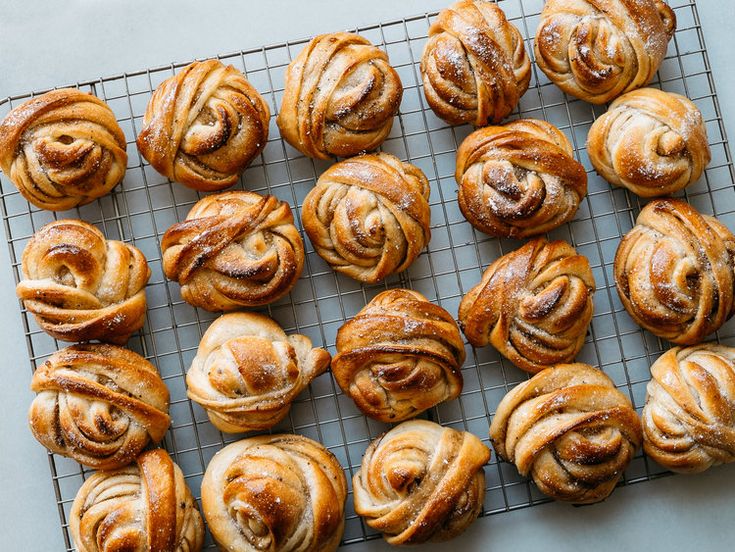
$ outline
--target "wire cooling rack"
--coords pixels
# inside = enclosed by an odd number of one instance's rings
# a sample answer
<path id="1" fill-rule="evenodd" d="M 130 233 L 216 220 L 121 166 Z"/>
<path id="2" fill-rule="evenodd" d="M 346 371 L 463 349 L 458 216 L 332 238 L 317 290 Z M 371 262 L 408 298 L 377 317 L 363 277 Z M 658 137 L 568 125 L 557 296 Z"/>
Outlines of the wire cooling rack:
<path id="1" fill-rule="evenodd" d="M 200 194 L 165 179 L 143 161 L 134 144 L 151 92 L 188 61 L 75 84 L 105 100 L 116 114 L 128 142 L 129 165 L 124 181 L 108 196 L 64 214 L 38 210 L 24 200 L 5 176 L 0 177 L 2 216 L 16 282 L 20 277 L 20 258 L 27 241 L 38 228 L 56 218 L 80 218 L 95 224 L 110 238 L 133 243 L 146 255 L 153 274 L 147 288 L 148 306 L 145 328 L 127 344 L 157 365 L 170 390 L 172 425 L 163 443 L 183 471 L 194 494 L 198 496 L 203 473 L 210 458 L 226 444 L 242 436 L 221 434 L 210 424 L 204 411 L 186 398 L 184 376 L 204 331 L 216 315 L 193 308 L 181 300 L 178 284 L 165 281 L 161 268 L 160 238 L 169 226 L 183 219 Z M 416 289 L 454 314 L 464 293 L 479 281 L 483 269 L 501 255 L 517 248 L 521 242 L 491 238 L 475 231 L 463 218 L 457 205 L 454 169 L 456 147 L 472 129 L 448 126 L 431 112 L 424 100 L 418 64 L 434 13 L 355 29 L 386 50 L 405 87 L 400 113 L 382 149 L 419 166 L 431 181 L 431 243 L 410 269 L 380 285 L 366 286 L 333 272 L 315 253 L 308 240 L 305 272 L 290 295 L 264 309 L 289 332 L 300 332 L 334 353 L 335 331 L 383 289 L 397 286 Z M 606 109 L 568 98 L 533 65 L 531 85 L 512 117 L 542 118 L 561 128 L 573 143 L 576 156 L 589 172 L 589 191 L 573 221 L 550 233 L 550 238 L 567 240 L 589 258 L 598 287 L 592 324 L 579 360 L 602 368 L 641 410 L 652 363 L 668 345 L 638 327 L 625 312 L 615 292 L 611 266 L 620 237 L 632 227 L 642 201 L 622 189 L 612 188 L 593 172 L 584 147 L 589 126 Z M 735 177 L 695 2 L 691 0 L 672 0 L 679 26 L 653 86 L 688 95 L 704 113 L 713 158 L 703 177 L 681 194 L 700 211 L 714 215 L 731 228 L 735 228 Z M 274 119 L 282 96 L 285 68 L 308 40 L 296 41 L 217 56 L 243 71 L 271 106 L 270 139 L 262 155 L 247 170 L 236 187 L 274 195 L 292 204 L 299 229 L 302 200 L 329 163 L 306 158 L 280 139 Z M 363 416 L 327 373 L 317 378 L 292 406 L 289 416 L 272 431 L 296 432 L 322 442 L 341 461 L 349 480 L 358 469 L 365 447 L 388 427 Z M 528 377 L 489 347 L 475 351 L 467 345 L 468 359 L 463 368 L 464 388 L 460 398 L 432 409 L 424 415 L 442 424 L 473 432 L 488 444 L 488 423 L 504 393 Z M 496 514 L 545 502 L 546 498 L 511 466 L 494 458 L 486 469 L 487 485 L 483 515 Z M 49 454 L 49 461 L 67 552 L 74 549 L 68 532 L 68 515 L 75 493 L 89 472 L 67 458 Z M 529 55 L 543 0 L 501 0 L 500 5 L 524 36 Z M 47 336 L 23 308 L 22 319 L 32 368 L 64 345 Z M 624 485 L 647 480 L 667 473 L 640 453 L 624 474 Z M 349 496 L 343 545 L 378 537 L 355 514 Z M 716 336 L 718 340 L 735 346 L 735 322 L 727 323 Z M 0 100 L 0 116 L 34 95 L 29 94 Z M 215 549 L 208 535 L 205 548 Z"/>

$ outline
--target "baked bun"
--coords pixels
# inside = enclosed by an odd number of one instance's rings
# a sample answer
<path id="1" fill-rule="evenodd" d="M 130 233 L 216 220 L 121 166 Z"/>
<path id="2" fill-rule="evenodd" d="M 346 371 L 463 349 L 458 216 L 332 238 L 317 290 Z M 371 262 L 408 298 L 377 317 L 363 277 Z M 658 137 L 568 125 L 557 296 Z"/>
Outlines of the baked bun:
<path id="1" fill-rule="evenodd" d="M 123 467 L 132 462 L 149 442 L 157 443 L 162 440 L 170 424 L 168 413 L 169 392 L 154 366 L 136 353 L 119 347 L 102 344 L 79 344 L 58 351 L 36 370 L 30 387 L 37 395 L 30 406 L 29 417 L 30 427 L 37 440 L 52 452 L 69 457 L 86 466 L 107 470 Z"/>
<path id="2" fill-rule="evenodd" d="M 273 196 L 266 196 L 244 191 L 231 191 L 205 197 L 196 203 L 189 212 L 185 221 L 171 226 L 162 237 L 163 269 L 166 277 L 179 282 L 183 299 L 193 305 L 209 311 L 226 311 L 272 303 L 292 290 L 302 272 L 304 260 L 303 242 L 297 229 L 289 205 Z"/>
<path id="3" fill-rule="evenodd" d="M 221 190 L 235 184 L 243 171 L 264 148 L 267 142 L 270 113 L 268 105 L 242 73 L 230 65 L 226 66 L 215 59 L 190 64 L 160 85 L 153 94 L 145 112 L 142 129 L 137 138 L 137 145 L 142 155 L 157 171 L 171 180 L 201 191 Z"/>
<path id="4" fill-rule="evenodd" d="M 352 33 L 341 32 L 316 36 L 289 65 L 286 72 L 283 98 L 277 121 L 282 136 L 288 143 L 308 157 L 327 159 L 335 156 L 346 157 L 377 148 L 387 138 L 400 105 L 403 91 L 399 76 L 389 64 L 387 54 L 364 38 Z"/>
<path id="5" fill-rule="evenodd" d="M 133 464 L 118 470 L 96 472 L 86 480 L 76 495 L 69 517 L 69 528 L 78 552 L 122 552 L 133 551 L 198 552 L 202 549 L 204 538 L 204 526 L 195 501 L 185 481 L 181 470 L 161 448 L 142 453 Z"/>
<path id="6" fill-rule="evenodd" d="M 640 213 L 633 229 L 624 236 L 618 247 L 614 262 L 614 272 L 618 293 L 625 308 L 635 322 L 655 335 L 678 344 L 696 344 L 721 327 L 732 315 L 735 308 L 733 298 L 735 283 L 735 237 L 723 224 L 713 217 L 700 214 L 685 201 L 676 199 L 656 199 L 647 204 Z"/>
<path id="7" fill-rule="evenodd" d="M 215 455 L 207 467 L 202 484 L 202 502 L 204 514 L 213 537 L 224 551 L 247 552 L 265 550 L 276 552 L 333 552 L 338 548 L 344 527 L 344 507 L 347 491 L 344 473 L 337 459 L 320 444 L 303 436 L 282 434 L 253 437 L 230 444 Z"/>
<path id="8" fill-rule="evenodd" d="M 532 477 L 540 491 L 554 499 L 580 504 L 599 502 L 610 495 L 641 443 L 642 438 L 640 421 L 628 398 L 616 389 L 612 381 L 603 372 L 585 364 L 559 364 L 542 371 L 514 388 L 504 397 L 498 407 L 490 428 L 490 436 L 497 454 L 505 460 L 515 464 L 521 475 Z"/>
<path id="9" fill-rule="evenodd" d="M 387 542 L 392 545 L 408 545 L 434 541 L 445 541 L 460 535 L 481 513 L 485 492 L 484 466 L 490 458 L 490 450 L 475 436 L 467 432 L 459 431 L 424 420 L 411 420 L 398 425 L 371 443 L 365 453 L 360 470 L 354 475 L 353 483 L 355 512 L 364 518 L 368 526 L 382 533 Z"/>
<path id="10" fill-rule="evenodd" d="M 366 415 L 384 422 L 398 422 L 415 416 L 441 402 L 457 398 L 463 386 L 461 367 L 465 359 L 464 345 L 458 328 L 452 316 L 440 306 L 432 304 L 420 293 L 404 289 L 393 289 L 378 294 L 351 320 L 342 325 L 337 333 L 336 344 L 337 354 L 332 361 L 332 372 L 338 384 Z"/>
<path id="11" fill-rule="evenodd" d="M 13 109 L 0 124 L 0 167 L 27 201 L 42 209 L 61 211 L 85 204 L 109 193 L 123 178 L 127 167 L 126 138 L 108 105 L 93 95 L 76 89 L 58 89 L 33 98 Z"/>
<path id="12" fill-rule="evenodd" d="M 528 88 L 531 74 L 531 66 L 521 34 L 516 27 L 507 20 L 503 11 L 496 4 L 480 0 L 460 0 L 441 12 L 429 29 L 429 38 L 424 50 L 420 66 L 426 99 L 436 115 L 453 125 L 469 123 L 479 126 L 499 122 L 513 111 Z"/>
<path id="13" fill-rule="evenodd" d="M 386 152 L 356 157 L 334 164 L 321 175 L 315 187 L 310 190 L 304 201 L 302 212 L 303 226 L 317 253 L 337 271 L 366 283 L 376 283 L 395 273 L 403 271 L 411 265 L 430 240 L 429 182 L 420 169 Z"/>
<path id="14" fill-rule="evenodd" d="M 320 348 L 313 348 L 310 340 L 305 336 L 296 334 L 287 336 L 278 324 L 266 316 L 255 313 L 238 312 L 226 314 L 214 321 L 204 334 L 186 378 L 189 398 L 199 404 L 207 411 L 210 420 L 219 430 L 231 433 L 267 429 L 273 426 L 286 416 L 293 401 L 315 377 L 325 372 L 331 359 L 328 352 Z"/>
<path id="15" fill-rule="evenodd" d="M 685 473 L 701 472 L 714 465 L 735 462 L 735 348 L 710 343 L 684 348 L 676 347 L 663 354 L 651 367 L 652 378 L 647 387 L 647 400 L 642 412 L 643 425 L 644 449 L 647 455 L 669 470 Z"/>
<path id="16" fill-rule="evenodd" d="M 598 173 L 611 184 L 624 187 L 642 197 L 652 197 L 671 194 L 698 180 L 711 158 L 706 131 L 702 115 L 694 103 L 685 97 L 653 88 L 647 88 L 627 93 L 614 101 L 609 110 L 594 122 L 588 134 L 587 149 L 591 161 Z"/>
<path id="17" fill-rule="evenodd" d="M 22 258 L 23 278 L 16 287 L 16 293 L 44 331 L 55 338 L 66 341 L 81 341 L 98 340 L 124 345 L 132 334 L 144 325 L 146 309 L 145 286 L 150 276 L 150 270 L 143 254 L 134 246 L 115 240 L 107 240 L 97 228 L 83 221 L 70 219 L 51 222 L 37 231 L 25 247 Z"/>
<path id="18" fill-rule="evenodd" d="M 566 93 L 594 104 L 604 104 L 627 92 L 647 85 L 653 78 L 666 54 L 668 43 L 675 33 L 676 18 L 673 10 L 662 0 L 548 0 L 543 7 L 535 41 L 535 59 L 540 69 Z"/>
<path id="19" fill-rule="evenodd" d="M 478 129 L 464 140 L 458 149 L 455 179 L 459 185 L 458 203 L 465 218 L 477 229 L 492 236 L 522 238 L 542 234 L 572 219 L 587 191 L 587 175 L 583 167 L 574 157 L 573 149 L 563 132 L 545 121 L 523 118 L 501 126 L 494 126 Z"/>
<path id="20" fill-rule="evenodd" d="M 593 313 L 594 278 L 587 258 L 578 254 L 572 246 L 563 241 L 548 241 L 543 238 L 536 238 L 515 251 L 501 257 L 491 264 L 483 274 L 481 282 L 467 293 L 460 303 L 459 314 L 460 324 L 469 342 L 477 348 L 491 344 L 515 365 L 525 371 L 535 373 L 554 364 L 572 361 L 582 348 Z"/>

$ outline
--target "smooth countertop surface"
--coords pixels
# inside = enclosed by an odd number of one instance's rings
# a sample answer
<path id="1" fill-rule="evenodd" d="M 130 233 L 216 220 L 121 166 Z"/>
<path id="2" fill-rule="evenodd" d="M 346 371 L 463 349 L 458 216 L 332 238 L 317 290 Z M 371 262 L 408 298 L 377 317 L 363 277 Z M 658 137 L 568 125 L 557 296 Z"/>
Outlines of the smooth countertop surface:
<path id="1" fill-rule="evenodd" d="M 271 0 L 267 1 L 117 0 L 70 0 L 60 3 L 37 0 L 4 0 L 0 5 L 0 97 L 138 69 L 311 36 L 441 9 L 449 0 L 373 0 L 369 2 L 344 0 Z M 576 508 L 561 504 L 550 504 L 480 519 L 465 535 L 451 544 L 428 546 L 420 550 L 539 550 L 647 550 L 731 550 L 735 541 L 735 465 L 712 469 L 704 475 L 670 477 L 618 489 L 609 501 L 592 507 Z M 4 351 L 0 371 L 4 383 L 0 388 L 0 431 L 4 454 L 0 455 L 0 516 L 4 551 L 51 552 L 64 549 L 46 453 L 27 430 L 26 413 L 33 396 L 28 388 L 31 374 L 6 246 L 0 247 L 0 351 Z M 729 67 L 733 50 L 732 23 L 735 19 L 735 2 L 698 0 L 698 7 L 728 136 L 735 137 L 735 74 Z M 387 545 L 376 541 L 346 548 L 354 552 L 389 550 Z"/>

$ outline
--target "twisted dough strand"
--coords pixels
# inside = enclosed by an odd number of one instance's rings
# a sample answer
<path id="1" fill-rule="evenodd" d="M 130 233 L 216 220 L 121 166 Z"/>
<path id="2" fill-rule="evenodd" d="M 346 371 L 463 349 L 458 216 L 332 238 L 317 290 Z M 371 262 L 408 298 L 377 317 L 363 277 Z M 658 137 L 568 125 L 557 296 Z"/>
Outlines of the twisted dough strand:
<path id="1" fill-rule="evenodd" d="M 652 80 L 666 54 L 668 42 L 674 35 L 677 20 L 673 11 L 663 0 L 549 0 L 544 5 L 535 41 L 536 60 L 541 70 L 566 93 L 594 104 L 603 104 L 626 92 L 646 85 Z"/>
<path id="2" fill-rule="evenodd" d="M 30 427 L 37 440 L 52 452 L 70 457 L 87 466 L 97 469 L 115 469 L 129 464 L 149 442 L 157 443 L 162 439 L 171 422 L 168 414 L 169 394 L 155 367 L 140 356 L 128 350 L 104 344 L 81 344 L 65 348 L 55 353 L 34 372 L 31 388 L 37 395 L 32 404 L 29 413 Z"/>
<path id="3" fill-rule="evenodd" d="M 304 255 L 302 239 L 293 223 L 293 217 L 289 205 L 273 196 L 261 196 L 252 192 L 230 191 L 205 197 L 193 206 L 185 221 L 171 226 L 162 237 L 163 271 L 168 278 L 179 282 L 183 299 L 195 306 L 211 311 L 225 311 L 271 303 L 286 294 L 293 288 L 303 269 Z"/>
<path id="4" fill-rule="evenodd" d="M 319 255 L 336 270 L 362 282 L 376 283 L 395 273 L 403 271 L 411 265 L 430 240 L 429 182 L 420 169 L 389 154 L 380 153 L 356 157 L 334 164 L 321 175 L 316 185 L 305 197 L 302 212 L 303 227 Z"/>
<path id="5" fill-rule="evenodd" d="M 202 549 L 204 537 L 203 523 L 194 499 L 186 484 L 181 470 L 161 448 L 142 453 L 133 465 L 118 470 L 97 472 L 87 479 L 78 492 L 71 509 L 69 525 L 73 540 L 79 552 L 126 552 L 131 550 L 157 552 L 198 552 Z"/>
<path id="6" fill-rule="evenodd" d="M 120 344 L 125 343 L 133 332 L 141 328 L 145 322 L 146 300 L 144 288 L 150 276 L 150 270 L 143 254 L 134 246 L 113 240 L 107 240 L 97 228 L 81 220 L 57 220 L 46 225 L 36 232 L 25 248 L 22 259 L 23 278 L 16 287 L 17 295 L 42 328 L 50 335 L 63 341 L 86 341 L 95 339 Z"/>
<path id="7" fill-rule="evenodd" d="M 463 215 L 476 228 L 492 236 L 522 238 L 545 233 L 572 219 L 587 191 L 587 176 L 583 167 L 574 157 L 572 147 L 565 135 L 554 126 L 544 121 L 528 119 L 511 122 L 503 126 L 494 126 L 478 129 L 467 137 L 458 148 L 455 178 L 459 186 L 458 202 Z"/>
<path id="8" fill-rule="evenodd" d="M 412 420 L 400 424 L 371 443 L 364 455 L 361 468 L 355 475 L 353 481 L 355 511 L 365 518 L 370 527 L 381 532 L 390 545 L 420 544 L 429 541 L 446 541 L 462 533 L 477 517 L 482 509 L 485 487 L 484 466 L 490 458 L 490 451 L 476 436 L 422 420 Z"/>
<path id="9" fill-rule="evenodd" d="M 202 62 L 194 62 L 161 84 L 154 93 L 147 107 L 137 142 L 140 152 L 158 172 L 172 180 L 201 191 L 221 190 L 235 184 L 240 174 L 264 148 L 267 141 L 270 112 L 267 104 L 243 74 L 230 65 L 225 67 L 219 60 L 212 59 Z"/>
<path id="10" fill-rule="evenodd" d="M 701 472 L 714 465 L 735 462 L 735 349 L 713 343 L 706 343 L 685 348 L 676 347 L 666 352 L 651 367 L 652 378 L 647 387 L 647 401 L 642 413 L 644 437 L 644 449 L 647 455 L 668 469 L 685 473 Z"/>
<path id="11" fill-rule="evenodd" d="M 510 114 L 528 88 L 531 74 L 530 60 L 525 49 L 523 39 L 517 28 L 507 21 L 505 14 L 496 4 L 477 0 L 460 0 L 441 12 L 429 30 L 429 39 L 424 49 L 420 66 L 423 78 L 424 90 L 428 103 L 437 115 L 451 124 L 471 123 L 478 126 L 499 122 Z"/>
<path id="12" fill-rule="evenodd" d="M 298 435 L 265 435 L 241 440 L 226 447 L 217 453 L 207 467 L 202 484 L 202 502 L 204 514 L 213 536 L 223 549 L 235 552 L 271 551 L 276 552 L 332 552 L 338 548 L 344 527 L 344 508 L 347 492 L 345 476 L 337 459 L 319 443 Z"/>
<path id="13" fill-rule="evenodd" d="M 327 369 L 331 356 L 322 348 L 312 348 L 311 340 L 302 335 L 286 335 L 276 322 L 261 314 L 240 312 L 227 314 L 217 319 L 205 332 L 186 378 L 189 398 L 200 404 L 207 412 L 211 422 L 223 432 L 240 432 L 270 428 L 286 416 L 293 401 L 313 379 Z"/>
<path id="14" fill-rule="evenodd" d="M 635 227 L 622 239 L 615 256 L 614 271 L 618 293 L 625 308 L 636 323 L 658 336 L 678 344 L 695 344 L 718 329 L 734 312 L 733 292 L 735 287 L 735 236 L 717 219 L 699 213 L 685 201 L 674 199 L 659 199 L 650 202 L 639 214 Z"/>
<path id="15" fill-rule="evenodd" d="M 581 504 L 598 502 L 608 497 L 631 460 L 642 439 L 640 421 L 629 400 L 616 389 L 612 381 L 602 372 L 585 364 L 559 364 L 542 371 L 513 389 L 502 399 L 491 424 L 490 435 L 497 454 L 507 461 L 514 463 L 521 475 L 531 476 L 540 490 L 554 499 Z"/>
<path id="16" fill-rule="evenodd" d="M 0 124 L 0 167 L 27 200 L 39 208 L 60 211 L 88 203 L 108 193 L 123 179 L 127 164 L 126 141 L 125 136 L 108 105 L 93 95 L 74 89 L 58 89 L 29 100 L 11 111 Z"/>

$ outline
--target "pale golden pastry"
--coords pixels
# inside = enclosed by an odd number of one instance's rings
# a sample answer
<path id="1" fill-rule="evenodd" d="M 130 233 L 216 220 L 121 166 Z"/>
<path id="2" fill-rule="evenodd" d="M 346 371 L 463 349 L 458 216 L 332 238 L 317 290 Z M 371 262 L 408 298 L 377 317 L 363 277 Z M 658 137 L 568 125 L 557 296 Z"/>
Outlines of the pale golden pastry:
<path id="1" fill-rule="evenodd" d="M 540 69 L 566 93 L 594 104 L 607 103 L 624 93 L 647 85 L 653 78 L 666 54 L 668 43 L 675 33 L 676 18 L 673 10 L 662 0 L 548 0 L 544 5 L 535 39 L 535 59 Z"/>
<path id="2" fill-rule="evenodd" d="M 588 134 L 587 149 L 591 161 L 598 173 L 611 184 L 624 187 L 642 197 L 652 197 L 671 194 L 698 180 L 711 158 L 705 126 L 702 115 L 696 105 L 684 96 L 652 88 L 647 88 L 627 93 L 615 100 L 607 112 L 594 122 Z"/>
<path id="3" fill-rule="evenodd" d="M 312 347 L 310 339 L 298 334 L 287 336 L 278 324 L 266 316 L 256 313 L 240 312 L 226 314 L 214 321 L 204 334 L 186 378 L 188 397 L 199 404 L 206 410 L 210 420 L 219 430 L 231 433 L 267 429 L 273 426 L 286 416 L 293 401 L 315 377 L 325 372 L 332 358 L 326 350 Z"/>
<path id="4" fill-rule="evenodd" d="M 531 66 L 521 34 L 516 27 L 507 20 L 505 14 L 497 4 L 482 0 L 460 0 L 441 12 L 429 29 L 429 38 L 423 52 L 420 68 L 423 78 L 424 92 L 429 105 L 438 116 L 451 124 L 471 123 L 477 126 L 500 122 L 513 111 L 528 88 L 531 75 Z"/>
<path id="5" fill-rule="evenodd" d="M 387 54 L 364 38 L 352 33 L 340 32 L 315 36 L 287 67 L 282 104 L 276 120 L 282 136 L 288 143 L 308 157 L 326 159 L 336 156 L 346 157 L 377 148 L 389 134 L 400 105 L 403 91 L 399 76 L 389 64 Z"/>
<path id="6" fill-rule="evenodd" d="M 52 91 L 31 99 L 13 109 L 0 124 L 0 167 L 27 200 L 41 209 L 61 211 L 85 204 L 107 194 L 123 179 L 127 165 L 126 138 L 109 106 L 97 97 L 79 90 L 67 88 Z"/>
<path id="7" fill-rule="evenodd" d="M 86 480 L 76 495 L 69 517 L 69 528 L 78 552 L 198 552 L 202 549 L 204 538 L 204 525 L 195 501 L 180 469 L 162 448 L 142 453 L 133 464 L 118 470 L 96 472 Z"/>
<path id="8" fill-rule="evenodd" d="M 647 386 L 647 400 L 642 412 L 644 444 L 646 454 L 661 465 L 673 471 L 685 473 L 702 472 L 714 465 L 735 462 L 735 348 L 712 343 L 706 343 L 685 348 L 676 347 L 663 354 L 651 367 L 652 378 Z"/>
<path id="9" fill-rule="evenodd" d="M 320 444 L 303 436 L 280 434 L 248 438 L 229 445 L 217 453 L 207 467 L 202 484 L 202 506 L 210 531 L 222 550 L 233 552 L 333 552 L 338 548 L 344 528 L 344 508 L 347 492 L 347 485 L 343 470 L 336 458 Z"/>
<path id="10" fill-rule="evenodd" d="M 536 373 L 551 365 L 572 361 L 583 347 L 586 334 L 593 315 L 593 298 L 595 282 L 588 260 L 565 241 L 548 241 L 543 238 L 536 238 L 518 249 L 501 257 L 491 264 L 484 273 L 480 283 L 469 291 L 461 301 L 459 309 L 460 324 L 469 342 L 477 348 L 491 344 L 516 366 L 530 373 Z"/>
<path id="11" fill-rule="evenodd" d="M 392 545 L 407 545 L 424 543 L 428 541 L 445 541 L 460 535 L 481 513 L 485 492 L 484 466 L 490 458 L 491 452 L 476 436 L 423 420 L 411 420 L 398 425 L 371 443 L 365 453 L 360 470 L 353 477 L 354 504 L 356 513 L 364 518 L 368 526 L 382 533 L 387 542 Z"/>
<path id="12" fill-rule="evenodd" d="M 563 132 L 545 121 L 523 118 L 501 126 L 491 126 L 476 130 L 463 141 L 457 152 L 455 177 L 458 184 L 458 203 L 465 218 L 477 229 L 492 236 L 522 238 L 545 233 L 572 219 L 587 191 L 587 175 L 583 167 L 574 157 L 573 149 Z"/>
<path id="13" fill-rule="evenodd" d="M 55 353 L 42 365 L 36 368 L 30 388 L 37 394 L 30 407 L 29 424 L 36 439 L 52 452 L 69 457 L 89 467 L 108 470 L 123 467 L 133 462 L 147 444 L 161 442 L 170 424 L 168 413 L 169 392 L 154 366 L 136 353 L 119 347 L 102 344 L 80 344 L 65 348 Z"/>
<path id="14" fill-rule="evenodd" d="M 146 309 L 145 286 L 150 276 L 150 270 L 143 254 L 135 246 L 114 240 L 107 240 L 97 228 L 83 221 L 70 219 L 51 222 L 37 231 L 25 247 L 22 258 L 23 278 L 16 287 L 16 293 L 42 329 L 55 338 L 66 341 L 81 341 L 98 340 L 124 345 L 132 334 L 144 325 Z"/>
<path id="15" fill-rule="evenodd" d="M 392 274 L 406 270 L 430 241 L 430 228 L 429 183 L 420 169 L 386 152 L 355 157 L 334 164 L 321 175 L 316 185 L 306 196 L 301 213 L 304 229 L 318 254 L 337 271 L 366 283 L 377 283 Z"/>
<path id="16" fill-rule="evenodd" d="M 699 343 L 708 335 L 718 330 L 732 315 L 735 309 L 733 298 L 735 283 L 735 236 L 716 218 L 699 213 L 685 201 L 676 199 L 656 199 L 647 204 L 640 213 L 633 229 L 624 236 L 617 249 L 614 264 L 614 273 L 618 293 L 625 308 L 635 322 L 652 333 L 673 343 L 689 345 Z"/>
<path id="17" fill-rule="evenodd" d="M 163 270 L 167 278 L 179 282 L 183 299 L 193 305 L 209 311 L 226 311 L 269 304 L 285 295 L 292 289 L 302 272 L 304 260 L 303 242 L 297 229 L 289 205 L 273 196 L 266 196 L 244 191 L 230 191 L 205 197 L 194 205 L 183 222 L 175 224 L 166 231 L 161 242 L 163 253 Z"/>
<path id="18" fill-rule="evenodd" d="M 351 320 L 342 325 L 337 333 L 336 344 L 337 354 L 332 361 L 332 372 L 338 384 L 366 415 L 384 422 L 398 422 L 415 416 L 441 402 L 457 398 L 463 386 L 461 367 L 465 359 L 464 345 L 458 327 L 451 315 L 440 306 L 432 304 L 420 293 L 404 289 L 393 289 L 378 294 Z"/>
<path id="19" fill-rule="evenodd" d="M 497 454 L 505 460 L 515 464 L 521 475 L 532 477 L 540 491 L 554 499 L 579 504 L 600 502 L 611 494 L 642 441 L 641 423 L 628 398 L 616 389 L 612 381 L 603 372 L 585 364 L 559 364 L 542 371 L 514 388 L 504 397 L 498 407 L 490 428 L 490 437 Z"/>
<path id="20" fill-rule="evenodd" d="M 226 66 L 215 59 L 190 64 L 162 83 L 153 94 L 145 112 L 142 128 L 137 138 L 138 150 L 157 171 L 171 180 L 201 191 L 220 191 L 236 183 L 240 175 L 256 156 L 260 154 L 267 142 L 270 113 L 268 105 L 242 73 L 230 65 Z"/>

